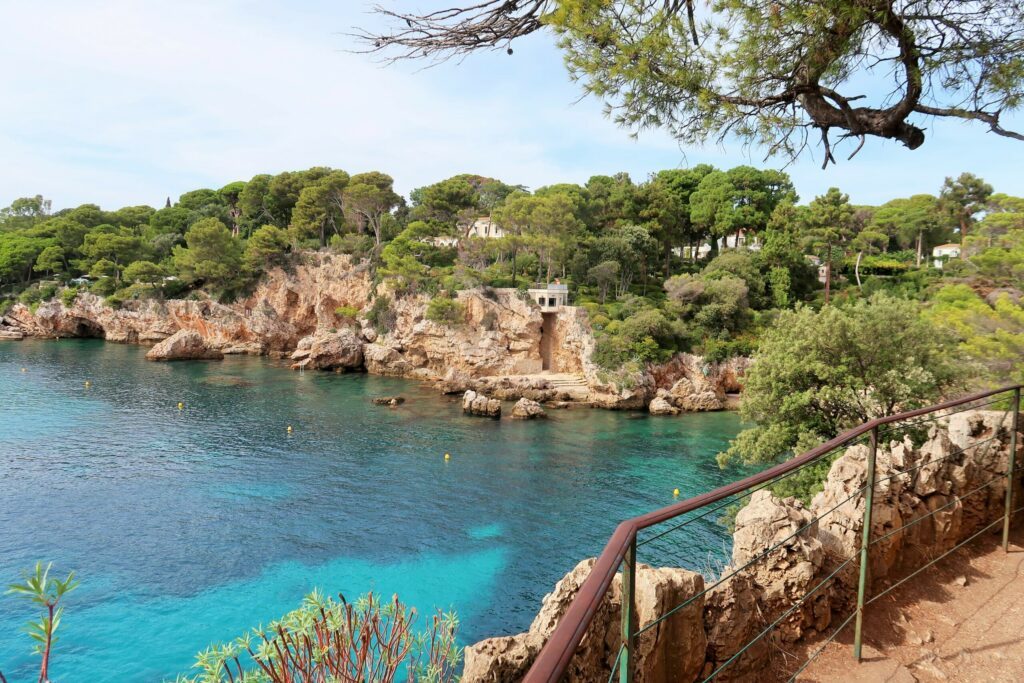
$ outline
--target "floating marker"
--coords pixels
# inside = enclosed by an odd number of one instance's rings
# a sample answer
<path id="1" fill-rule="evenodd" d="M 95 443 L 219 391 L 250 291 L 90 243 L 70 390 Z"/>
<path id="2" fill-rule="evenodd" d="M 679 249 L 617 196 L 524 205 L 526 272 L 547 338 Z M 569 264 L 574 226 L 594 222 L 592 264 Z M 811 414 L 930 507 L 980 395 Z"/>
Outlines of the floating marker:
<path id="1" fill-rule="evenodd" d="M 183 410 L 184 406 L 184 404 L 183 402 L 179 402 L 177 405 L 179 411 Z"/>
<path id="2" fill-rule="evenodd" d="M 445 461 L 449 461 L 451 456 L 450 455 L 449 453 L 445 453 L 444 455 L 444 459 Z"/>
<path id="3" fill-rule="evenodd" d="M 91 382 L 87 380 L 84 383 L 84 387 L 87 388 L 88 388 L 91 386 Z"/>
<path id="4" fill-rule="evenodd" d="M 290 425 L 288 425 L 287 428 L 287 433 L 291 434 L 293 431 L 293 427 Z"/>
<path id="5" fill-rule="evenodd" d="M 674 497 L 678 497 L 680 494 L 680 490 L 677 488 L 676 487 L 673 491 L 673 495 Z"/>
<path id="6" fill-rule="evenodd" d="M 22 373 L 25 373 L 26 372 L 26 368 L 22 367 L 21 370 Z"/>

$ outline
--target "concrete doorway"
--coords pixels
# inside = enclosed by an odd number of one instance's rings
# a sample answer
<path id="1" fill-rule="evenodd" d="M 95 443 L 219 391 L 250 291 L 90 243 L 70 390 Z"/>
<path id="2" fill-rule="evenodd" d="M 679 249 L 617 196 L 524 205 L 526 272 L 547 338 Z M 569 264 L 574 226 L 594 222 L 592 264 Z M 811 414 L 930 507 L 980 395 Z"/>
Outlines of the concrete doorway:
<path id="1" fill-rule="evenodd" d="M 543 322 L 541 327 L 540 350 L 543 371 L 555 371 L 552 365 L 553 347 L 557 314 L 555 313 L 542 313 Z"/>

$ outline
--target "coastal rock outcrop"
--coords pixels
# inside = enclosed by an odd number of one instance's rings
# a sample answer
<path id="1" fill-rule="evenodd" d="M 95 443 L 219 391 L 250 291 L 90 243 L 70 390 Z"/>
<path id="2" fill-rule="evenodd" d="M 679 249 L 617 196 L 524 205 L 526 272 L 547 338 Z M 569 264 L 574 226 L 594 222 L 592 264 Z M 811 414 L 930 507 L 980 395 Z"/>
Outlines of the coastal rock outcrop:
<path id="1" fill-rule="evenodd" d="M 344 328 L 336 331 L 316 333 L 299 341 L 296 351 L 290 357 L 297 361 L 292 367 L 324 370 L 335 369 L 354 369 L 363 367 L 364 355 L 364 342 L 352 329 Z"/>
<path id="2" fill-rule="evenodd" d="M 538 402 L 524 397 L 518 400 L 514 406 L 510 418 L 527 420 L 531 419 L 546 418 L 546 413 L 543 408 Z"/>
<path id="3" fill-rule="evenodd" d="M 777 653 L 792 650 L 792 643 L 819 638 L 834 628 L 833 615 L 849 615 L 855 604 L 858 556 L 864 512 L 867 447 L 859 444 L 849 447 L 832 463 L 823 489 L 808 506 L 794 498 L 780 498 L 767 489 L 756 491 L 736 516 L 732 557 L 709 592 L 640 637 L 636 681 L 689 681 L 711 677 L 724 681 L 755 681 L 770 665 Z M 933 423 L 923 443 L 902 434 L 878 445 L 873 505 L 870 591 L 889 585 L 1001 518 L 1004 501 L 1010 438 L 1008 414 L 997 411 L 964 411 Z M 512 683 L 523 678 L 593 567 L 594 560 L 583 561 L 555 586 L 527 633 L 482 641 L 466 649 L 466 682 Z M 570 665 L 566 681 L 608 680 L 620 642 L 621 582 L 616 576 Z M 703 590 L 703 578 L 680 569 L 653 569 L 638 564 L 637 589 L 638 622 L 641 628 Z M 1024 472 L 1018 471 L 1015 497 L 1024 496 Z M 1018 437 L 1017 459 L 1024 455 L 1024 439 Z"/>
<path id="4" fill-rule="evenodd" d="M 481 416 L 497 418 L 501 416 L 501 403 L 499 400 L 487 397 L 472 390 L 469 390 L 464 393 L 462 404 L 463 412 L 467 414 Z"/>
<path id="5" fill-rule="evenodd" d="M 396 407 L 404 403 L 405 401 L 404 397 L 398 396 L 390 396 L 386 397 L 377 397 L 370 400 L 373 405 Z"/>
<path id="6" fill-rule="evenodd" d="M 591 558 L 581 562 L 557 583 L 552 593 L 544 597 L 541 608 L 527 632 L 509 637 L 489 639 L 468 647 L 465 653 L 464 683 L 509 683 L 522 680 L 592 569 L 595 560 Z M 700 673 L 705 658 L 706 640 L 701 615 L 704 608 L 703 596 L 698 598 L 657 627 L 648 630 L 639 639 L 637 650 L 638 671 L 634 680 L 644 683 L 670 683 L 691 681 Z M 579 683 L 607 679 L 618 651 L 622 599 L 621 576 L 616 576 L 567 670 L 564 680 Z M 636 599 L 638 628 L 644 628 L 667 611 L 703 591 L 704 581 L 700 574 L 681 569 L 652 567 L 641 564 L 637 567 Z"/>
<path id="7" fill-rule="evenodd" d="M 675 415 L 681 413 L 680 409 L 671 404 L 664 396 L 656 396 L 650 403 L 648 407 L 649 412 L 653 415 Z"/>
<path id="8" fill-rule="evenodd" d="M 156 345 L 147 352 L 146 356 L 147 360 L 160 361 L 193 360 L 218 360 L 223 359 L 224 355 L 220 350 L 210 348 L 199 333 L 191 330 L 181 330 Z"/>

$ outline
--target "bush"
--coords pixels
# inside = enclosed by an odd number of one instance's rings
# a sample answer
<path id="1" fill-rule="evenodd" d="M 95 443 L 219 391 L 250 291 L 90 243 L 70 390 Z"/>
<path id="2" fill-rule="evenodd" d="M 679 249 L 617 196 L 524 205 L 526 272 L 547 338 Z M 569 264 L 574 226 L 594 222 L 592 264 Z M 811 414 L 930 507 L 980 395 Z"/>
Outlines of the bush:
<path id="1" fill-rule="evenodd" d="M 495 311 L 488 309 L 483 315 L 481 319 L 481 328 L 488 331 L 494 331 L 497 327 L 497 321 L 498 317 Z"/>
<path id="2" fill-rule="evenodd" d="M 449 296 L 443 295 L 433 297 L 427 306 L 426 315 L 427 319 L 439 324 L 448 325 L 456 325 L 465 322 L 465 313 L 464 306 L 459 302 Z"/>
<path id="3" fill-rule="evenodd" d="M 203 672 L 194 678 L 178 677 L 178 683 L 222 683 L 244 681 L 272 683 L 347 680 L 357 671 L 361 681 L 371 671 L 373 681 L 394 681 L 408 675 L 409 680 L 445 683 L 456 680 L 461 651 L 455 638 L 459 620 L 453 613 L 436 613 L 421 633 L 414 631 L 416 610 L 407 607 L 395 597 L 389 602 L 382 602 L 371 593 L 353 603 L 343 599 L 335 600 L 314 592 L 305 599 L 301 607 L 263 628 L 259 627 L 230 643 L 211 646 L 197 655 L 195 667 Z"/>
<path id="4" fill-rule="evenodd" d="M 393 308 L 391 298 L 385 295 L 375 298 L 371 307 L 366 316 L 367 321 L 379 332 L 390 333 L 394 328 L 397 322 L 397 315 Z"/>
<path id="5" fill-rule="evenodd" d="M 74 303 L 78 295 L 79 291 L 77 287 L 67 287 L 61 293 L 60 298 L 65 307 L 70 308 Z"/>
<path id="6" fill-rule="evenodd" d="M 340 306 L 335 309 L 336 316 L 349 319 L 356 319 L 361 310 L 353 306 Z"/>

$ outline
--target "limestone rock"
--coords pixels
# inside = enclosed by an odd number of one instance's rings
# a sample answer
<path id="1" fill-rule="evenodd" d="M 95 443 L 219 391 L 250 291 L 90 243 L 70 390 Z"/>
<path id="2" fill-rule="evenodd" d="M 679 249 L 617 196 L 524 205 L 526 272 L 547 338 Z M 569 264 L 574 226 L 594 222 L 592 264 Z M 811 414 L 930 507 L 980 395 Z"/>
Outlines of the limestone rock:
<path id="1" fill-rule="evenodd" d="M 538 402 L 524 397 L 519 400 L 513 408 L 511 415 L 512 419 L 528 419 L 545 418 L 546 414 L 544 410 Z"/>
<path id="2" fill-rule="evenodd" d="M 469 390 L 464 393 L 462 405 L 464 413 L 474 415 L 499 418 L 501 414 L 501 402 L 496 399 L 489 398 L 472 390 Z"/>
<path id="3" fill-rule="evenodd" d="M 680 413 L 680 410 L 674 406 L 665 398 L 659 396 L 652 400 L 648 407 L 649 412 L 653 415 L 676 415 Z"/>
<path id="4" fill-rule="evenodd" d="M 404 403 L 405 401 L 404 397 L 398 396 L 388 396 L 384 397 L 377 397 L 370 400 L 373 405 L 383 405 L 395 407 Z"/>
<path id="5" fill-rule="evenodd" d="M 180 330 L 170 337 L 159 343 L 147 352 L 146 356 L 147 360 L 162 361 L 185 360 L 221 360 L 225 355 L 220 351 L 209 347 L 203 337 L 197 332 L 190 330 Z"/>
<path id="6" fill-rule="evenodd" d="M 300 341 L 299 346 L 293 357 L 300 357 L 303 353 L 309 360 L 309 367 L 323 370 L 339 368 L 350 369 L 363 367 L 363 351 L 364 345 L 362 341 L 352 329 L 344 328 L 334 332 L 319 333 Z"/>
<path id="7" fill-rule="evenodd" d="M 489 639 L 468 647 L 462 681 L 466 683 L 488 682 L 497 683 L 520 681 L 529 669 L 537 654 L 550 637 L 593 567 L 595 560 L 591 558 L 580 563 L 557 583 L 553 591 L 544 598 L 542 606 L 528 632 L 511 637 Z M 706 640 L 702 617 L 704 602 L 702 595 L 656 628 L 652 628 L 639 638 L 637 650 L 637 672 L 634 680 L 640 683 L 690 683 L 700 672 L 705 658 Z M 607 680 L 619 649 L 622 594 L 620 576 L 616 576 L 568 668 L 563 680 L 575 683 Z M 638 564 L 636 598 L 638 628 L 644 628 L 664 613 L 704 590 L 703 576 L 677 568 L 654 568 Z"/>

